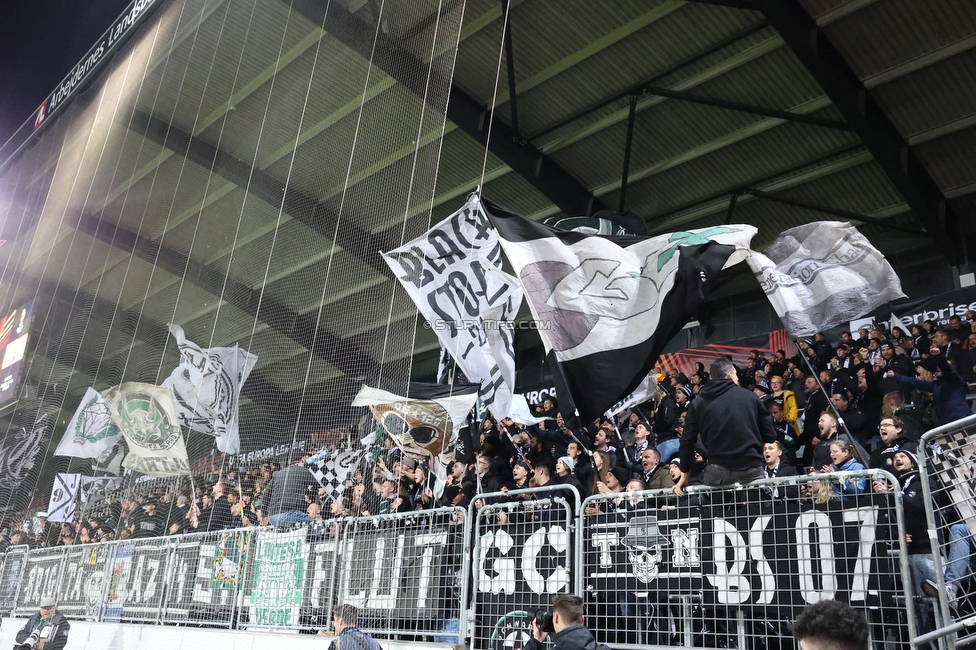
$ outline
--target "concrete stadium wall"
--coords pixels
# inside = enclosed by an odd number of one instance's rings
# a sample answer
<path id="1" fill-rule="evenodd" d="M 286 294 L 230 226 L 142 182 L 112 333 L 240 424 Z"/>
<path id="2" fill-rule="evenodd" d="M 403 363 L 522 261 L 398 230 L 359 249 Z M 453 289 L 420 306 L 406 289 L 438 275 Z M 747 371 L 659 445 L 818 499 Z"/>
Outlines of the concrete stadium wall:
<path id="1" fill-rule="evenodd" d="M 210 650 L 216 646 L 226 650 L 324 650 L 333 637 L 287 633 L 273 633 L 250 631 L 204 629 L 169 626 L 146 626 L 142 625 L 72 621 L 66 650 L 195 650 Z M 3 618 L 0 630 L 0 648 L 8 650 L 14 646 L 16 633 L 25 623 L 27 619 Z M 385 650 L 450 650 L 455 646 L 444 644 L 380 641 Z"/>

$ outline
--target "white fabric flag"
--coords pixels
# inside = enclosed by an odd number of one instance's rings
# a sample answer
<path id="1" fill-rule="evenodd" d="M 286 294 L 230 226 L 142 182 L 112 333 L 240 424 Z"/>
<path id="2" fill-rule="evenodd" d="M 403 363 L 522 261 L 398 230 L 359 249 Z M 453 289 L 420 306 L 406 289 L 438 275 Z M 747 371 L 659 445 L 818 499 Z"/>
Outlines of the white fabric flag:
<path id="1" fill-rule="evenodd" d="M 517 279 L 501 270 L 502 262 L 498 239 L 488 222 L 480 197 L 473 193 L 463 207 L 420 237 L 396 249 L 382 255 L 426 320 L 425 327 L 433 329 L 443 347 L 450 353 L 469 381 L 480 384 L 480 397 L 496 417 L 508 417 L 515 379 L 514 320 L 522 300 L 522 287 Z"/>
<path id="2" fill-rule="evenodd" d="M 528 426 L 540 423 L 549 418 L 543 417 L 537 417 L 533 415 L 526 399 L 522 394 L 514 394 L 509 416 L 514 422 Z"/>
<path id="3" fill-rule="evenodd" d="M 183 329 L 179 325 L 169 324 L 169 330 L 176 340 L 180 351 L 180 363 L 161 385 L 172 389 L 176 402 L 177 413 L 182 424 L 190 429 L 216 438 L 216 446 L 222 453 L 236 454 L 241 451 L 238 424 L 239 401 L 241 388 L 257 361 L 257 356 L 237 347 L 216 347 L 205 349 L 186 339 Z"/>
<path id="4" fill-rule="evenodd" d="M 79 490 L 79 500 L 84 505 L 90 504 L 98 501 L 106 497 L 110 493 L 119 487 L 121 483 L 121 479 L 105 477 L 88 477 L 82 476 Z"/>
<path id="5" fill-rule="evenodd" d="M 466 425 L 467 416 L 478 397 L 478 387 L 475 383 L 450 385 L 410 382 L 407 396 L 400 396 L 381 389 L 375 389 L 364 385 L 352 402 L 352 406 L 368 406 L 383 429 L 404 452 L 428 461 L 429 469 L 438 479 L 434 487 L 435 497 L 439 497 L 444 488 L 449 464 L 454 460 L 456 443 L 460 429 Z"/>
<path id="6" fill-rule="evenodd" d="M 865 315 L 883 304 L 905 296 L 901 289 L 899 278 L 880 252 L 849 223 L 822 221 L 802 225 L 785 231 L 761 254 L 753 251 L 748 263 L 787 330 L 795 338 L 811 337 L 818 332 Z"/>
<path id="7" fill-rule="evenodd" d="M 63 523 L 72 521 L 76 508 L 76 500 L 82 476 L 78 474 L 58 473 L 55 477 L 49 503 L 47 521 L 53 523 Z"/>
<path id="8" fill-rule="evenodd" d="M 112 418 L 111 407 L 94 388 L 89 387 L 77 408 L 56 450 L 54 455 L 84 458 L 99 458 L 111 450 L 120 439 L 122 435 Z"/>
<path id="9" fill-rule="evenodd" d="M 159 477 L 186 475 L 191 473 L 172 391 L 167 388 L 144 383 L 128 382 L 107 391 L 104 397 L 112 406 L 113 418 L 128 444 L 129 452 L 123 461 L 123 466 L 141 473 Z"/>
<path id="10" fill-rule="evenodd" d="M 656 371 L 649 374 L 633 392 L 628 395 L 619 402 L 606 411 L 606 416 L 611 417 L 625 410 L 648 401 L 654 398 L 662 392 L 658 384 Z"/>

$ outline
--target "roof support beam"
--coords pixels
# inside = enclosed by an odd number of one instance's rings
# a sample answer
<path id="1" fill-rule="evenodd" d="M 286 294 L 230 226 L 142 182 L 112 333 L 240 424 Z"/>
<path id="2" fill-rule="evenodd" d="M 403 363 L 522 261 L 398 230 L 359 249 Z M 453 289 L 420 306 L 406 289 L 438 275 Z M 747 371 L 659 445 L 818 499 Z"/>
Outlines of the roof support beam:
<path id="1" fill-rule="evenodd" d="M 863 145 L 858 143 L 834 149 L 810 159 L 801 162 L 785 170 L 779 170 L 773 173 L 725 188 L 706 197 L 691 201 L 663 212 L 658 213 L 647 218 L 649 230 L 653 228 L 663 221 L 697 207 L 720 201 L 732 194 L 740 195 L 751 187 L 764 184 L 788 176 L 837 157 L 862 149 Z"/>
<path id="2" fill-rule="evenodd" d="M 685 91 L 675 90 L 652 86 L 646 86 L 641 90 L 645 94 L 666 97 L 671 99 L 710 106 L 728 110 L 760 115 L 806 124 L 847 131 L 853 131 L 852 127 L 844 122 L 786 111 L 750 105 L 732 101 L 706 97 Z"/>
<path id="3" fill-rule="evenodd" d="M 770 25 L 764 20 L 747 27 L 703 50 L 678 61 L 640 84 L 595 103 L 576 112 L 541 130 L 527 136 L 527 140 L 535 140 L 561 128 L 621 99 L 632 96 L 642 94 L 644 88 L 657 82 L 749 36 L 762 30 Z"/>
<path id="4" fill-rule="evenodd" d="M 849 123 L 880 166 L 902 194 L 921 224 L 929 230 L 952 264 L 966 263 L 966 254 L 960 245 L 958 218 L 921 162 L 910 149 L 881 107 L 867 91 L 864 85 L 814 20 L 798 2 L 778 0 L 754 0 L 768 20 Z"/>
<path id="5" fill-rule="evenodd" d="M 211 144 L 156 117 L 142 112 L 138 112 L 133 116 L 131 128 L 151 140 L 173 151 L 194 163 L 234 183 L 253 196 L 286 213 L 322 235 L 362 261 L 375 271 L 390 278 L 393 274 L 382 260 L 379 251 L 394 248 L 400 244 L 373 234 L 349 220 L 342 220 L 341 227 L 337 227 L 341 218 L 337 210 L 317 201 L 313 198 Z"/>
<path id="6" fill-rule="evenodd" d="M 497 156 L 567 214 L 586 215 L 607 207 L 592 195 L 584 185 L 540 151 L 531 145 L 519 143 L 515 131 L 499 119 L 492 119 L 492 113 L 475 98 L 452 85 L 447 110 L 447 118 Z M 321 0 L 295 0 L 290 6 L 314 24 L 323 24 L 327 7 L 326 31 L 365 59 L 370 60 L 382 70 L 426 102 L 433 100 L 426 91 L 428 84 L 428 65 L 400 46 L 395 37 L 377 31 L 351 14 L 338 3 Z M 444 106 L 431 106 L 441 111 Z"/>
<path id="7" fill-rule="evenodd" d="M 378 367 L 368 354 L 319 326 L 315 314 L 301 314 L 262 292 L 246 285 L 155 241 L 103 220 L 95 215 L 83 213 L 78 215 L 76 229 L 92 237 L 121 249 L 131 251 L 133 255 L 179 277 L 185 277 L 187 281 L 221 298 L 231 305 L 254 317 L 258 316 L 269 326 L 328 362 L 348 376 L 355 376 L 376 371 Z"/>
<path id="8" fill-rule="evenodd" d="M 925 229 L 909 228 L 891 224 L 889 220 L 879 219 L 845 210 L 785 197 L 755 189 L 749 188 L 746 193 L 761 199 L 831 215 L 846 219 L 880 226 L 887 229 L 900 231 L 916 235 L 926 235 Z"/>
<path id="9" fill-rule="evenodd" d="M 511 125 L 516 137 L 519 138 L 520 134 L 517 105 L 517 96 L 514 55 L 514 50 L 512 32 L 512 22 L 511 8 L 509 0 L 501 0 L 503 7 L 504 23 L 503 27 L 504 31 L 504 39 L 506 63 L 507 79 L 509 88 Z"/>

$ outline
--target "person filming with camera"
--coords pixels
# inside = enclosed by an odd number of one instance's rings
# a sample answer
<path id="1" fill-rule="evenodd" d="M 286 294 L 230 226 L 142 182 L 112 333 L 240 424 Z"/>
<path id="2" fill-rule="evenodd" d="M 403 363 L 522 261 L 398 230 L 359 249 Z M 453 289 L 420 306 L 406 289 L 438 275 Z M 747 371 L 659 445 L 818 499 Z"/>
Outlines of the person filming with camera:
<path id="1" fill-rule="evenodd" d="M 42 597 L 40 601 L 39 612 L 32 615 L 24 626 L 15 636 L 16 641 L 15 650 L 62 650 L 66 645 L 70 625 L 66 618 L 56 610 L 56 600 L 51 597 Z"/>
<path id="2" fill-rule="evenodd" d="M 532 622 L 533 638 L 525 644 L 524 650 L 543 650 L 548 636 L 552 633 L 553 650 L 610 650 L 604 645 L 596 642 L 590 630 L 583 623 L 584 602 L 581 597 L 571 594 L 561 594 L 553 597 L 551 614 L 540 610 Z"/>

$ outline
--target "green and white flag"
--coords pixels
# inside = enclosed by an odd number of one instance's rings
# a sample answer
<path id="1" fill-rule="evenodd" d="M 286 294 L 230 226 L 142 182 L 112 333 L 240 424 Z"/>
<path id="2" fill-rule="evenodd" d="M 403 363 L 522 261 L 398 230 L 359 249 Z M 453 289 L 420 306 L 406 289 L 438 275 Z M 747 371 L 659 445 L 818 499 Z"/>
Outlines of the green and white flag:
<path id="1" fill-rule="evenodd" d="M 86 391 L 56 450 L 54 455 L 84 458 L 98 458 L 110 451 L 121 438 L 122 433 L 113 420 L 110 404 L 94 389 L 89 387 Z"/>
<path id="2" fill-rule="evenodd" d="M 112 417 L 124 436 L 130 451 L 123 461 L 123 466 L 143 474 L 161 477 L 177 476 L 190 474 L 186 449 L 182 436 L 174 398 L 170 389 L 146 383 L 128 382 L 109 390 L 105 395 L 105 399 L 112 407 Z"/>
<path id="3" fill-rule="evenodd" d="M 258 534 L 253 571 L 252 588 L 250 596 L 250 623 L 256 627 L 292 627 L 299 624 L 304 586 L 306 562 L 308 549 L 305 529 L 285 533 L 262 531 Z"/>

